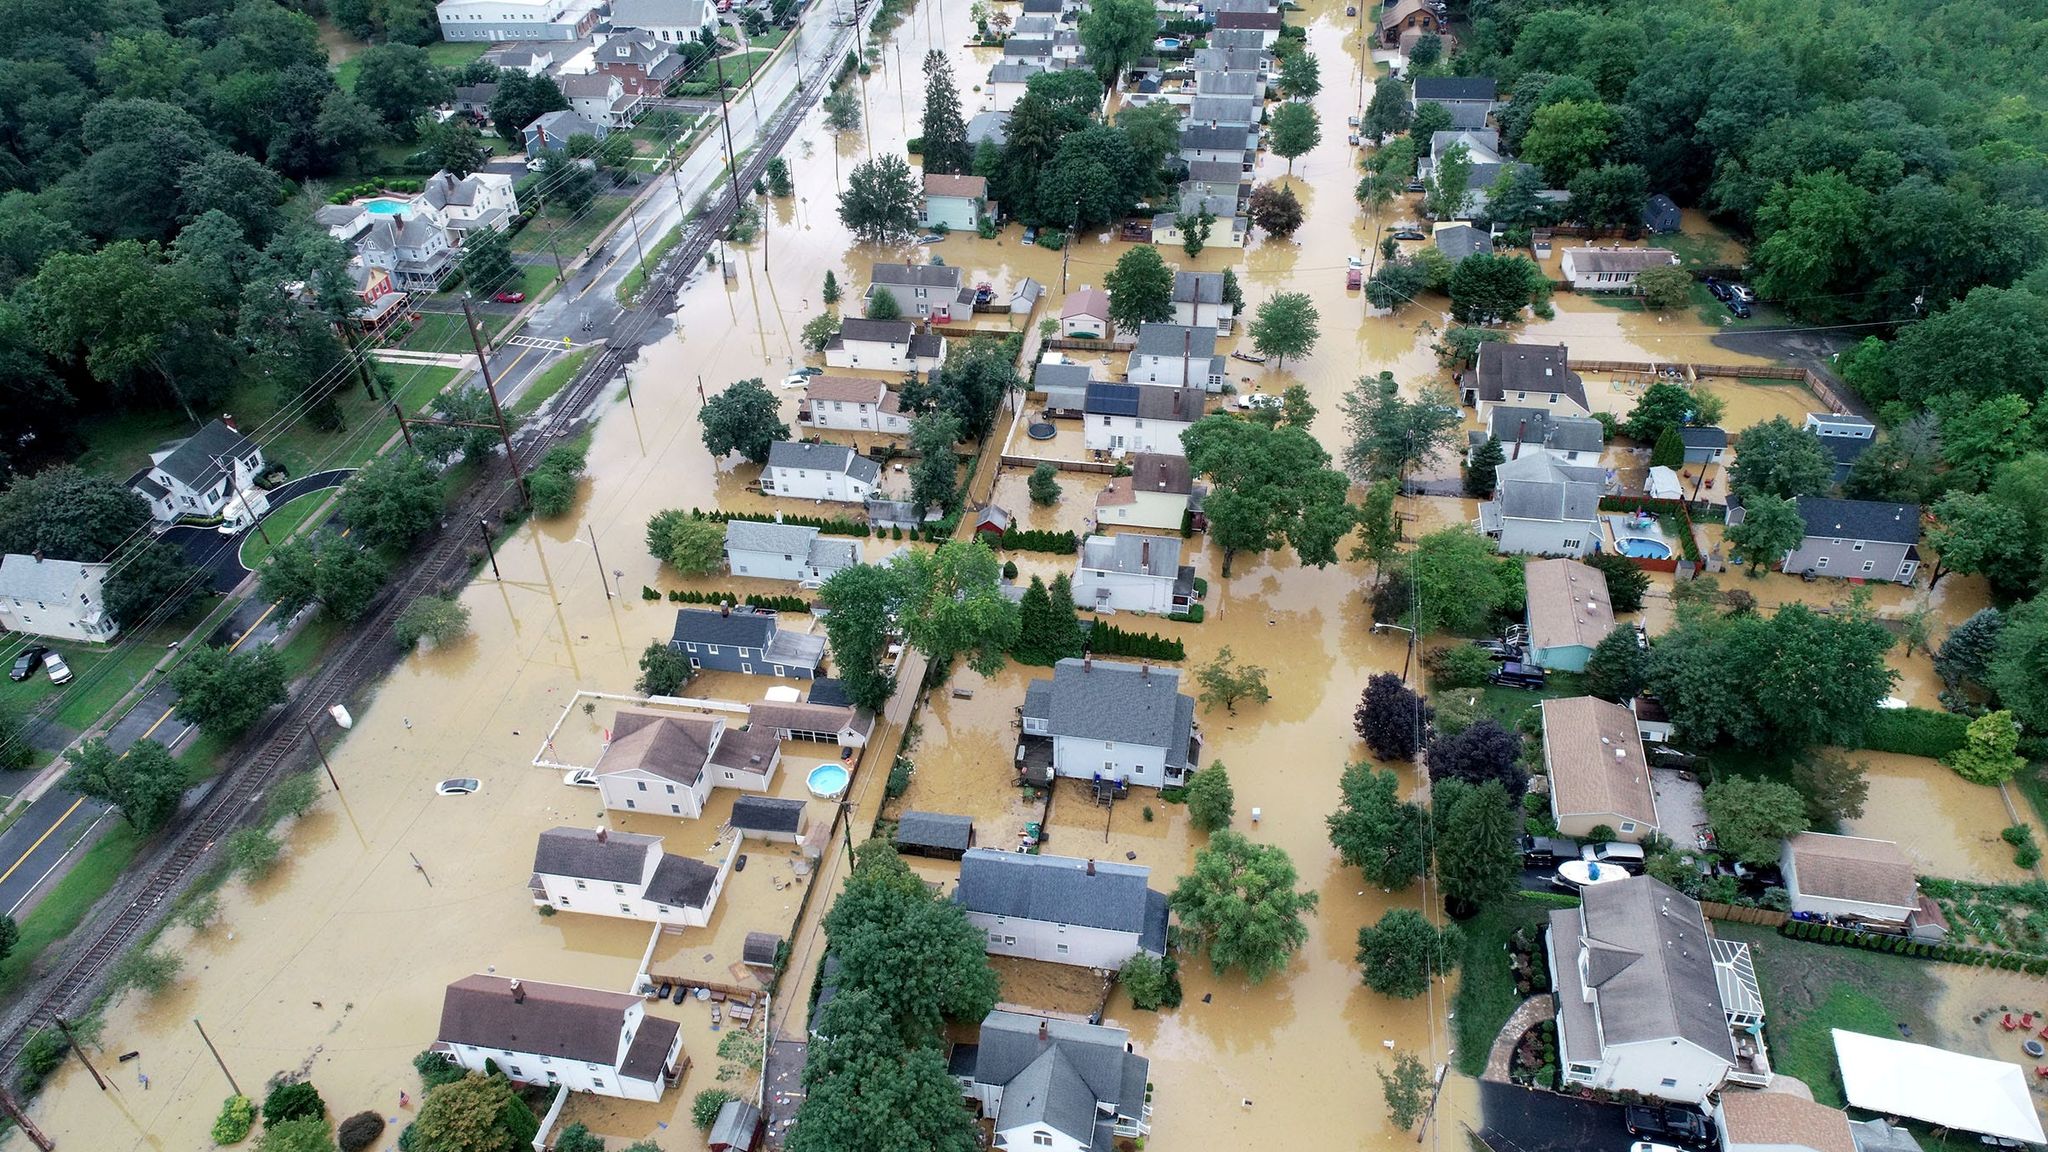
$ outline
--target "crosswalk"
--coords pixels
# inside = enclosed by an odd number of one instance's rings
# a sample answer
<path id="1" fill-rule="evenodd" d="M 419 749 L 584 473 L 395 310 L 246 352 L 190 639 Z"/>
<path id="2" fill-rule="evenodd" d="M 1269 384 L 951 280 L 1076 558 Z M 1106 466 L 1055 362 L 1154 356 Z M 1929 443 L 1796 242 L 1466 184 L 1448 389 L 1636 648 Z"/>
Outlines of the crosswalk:
<path id="1" fill-rule="evenodd" d="M 556 338 L 544 338 L 522 335 L 516 335 L 505 341 L 506 345 L 545 351 L 557 351 L 570 349 L 575 346 L 571 338 L 566 337 Z"/>

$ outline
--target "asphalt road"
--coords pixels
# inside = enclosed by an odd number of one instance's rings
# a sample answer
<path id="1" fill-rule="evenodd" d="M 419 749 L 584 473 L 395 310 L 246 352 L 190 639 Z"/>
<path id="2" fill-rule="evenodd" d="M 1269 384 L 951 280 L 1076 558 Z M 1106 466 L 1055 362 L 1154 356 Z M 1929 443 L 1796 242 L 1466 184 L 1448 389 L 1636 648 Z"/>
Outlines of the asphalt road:
<path id="1" fill-rule="evenodd" d="M 1484 1128 L 1480 1138 L 1497 1152 L 1582 1152 L 1606 1150 L 1620 1151 L 1634 1139 L 1627 1134 L 1621 1106 L 1585 1100 L 1483 1080 L 1479 1085 Z"/>

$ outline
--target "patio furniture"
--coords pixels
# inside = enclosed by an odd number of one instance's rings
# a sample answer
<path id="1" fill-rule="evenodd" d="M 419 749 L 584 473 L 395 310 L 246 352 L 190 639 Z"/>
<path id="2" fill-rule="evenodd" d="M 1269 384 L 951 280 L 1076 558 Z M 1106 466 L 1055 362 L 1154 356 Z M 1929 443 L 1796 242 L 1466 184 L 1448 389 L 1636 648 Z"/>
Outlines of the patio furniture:
<path id="1" fill-rule="evenodd" d="M 2009 1012 L 2003 1016 L 2001 1023 L 2001 1028 L 2005 1031 L 2009 1032 L 2017 1029 L 2018 1025 Z"/>

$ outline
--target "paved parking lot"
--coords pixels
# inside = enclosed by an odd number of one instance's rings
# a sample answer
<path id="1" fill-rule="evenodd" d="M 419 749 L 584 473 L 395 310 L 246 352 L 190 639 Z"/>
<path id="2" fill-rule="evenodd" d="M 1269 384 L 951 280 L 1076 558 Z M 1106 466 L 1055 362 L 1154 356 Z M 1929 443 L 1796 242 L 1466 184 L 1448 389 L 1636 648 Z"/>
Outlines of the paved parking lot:
<path id="1" fill-rule="evenodd" d="M 1625 1128 L 1622 1107 L 1492 1082 L 1479 1083 L 1484 1130 L 1479 1135 L 1496 1152 L 1622 1152 L 1632 1140 Z"/>

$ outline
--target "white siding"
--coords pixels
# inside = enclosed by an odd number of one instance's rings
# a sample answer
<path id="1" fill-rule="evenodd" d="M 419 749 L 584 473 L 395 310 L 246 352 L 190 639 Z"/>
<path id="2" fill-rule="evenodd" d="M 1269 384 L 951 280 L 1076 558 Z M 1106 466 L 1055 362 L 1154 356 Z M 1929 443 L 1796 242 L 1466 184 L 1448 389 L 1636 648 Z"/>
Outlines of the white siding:
<path id="1" fill-rule="evenodd" d="M 763 491 L 770 494 L 788 496 L 793 498 L 855 503 L 865 502 L 871 491 L 870 486 L 844 473 L 816 468 L 802 469 L 772 466 L 765 469 L 763 475 Z"/>
<path id="2" fill-rule="evenodd" d="M 1084 445 L 1091 451 L 1145 452 L 1184 457 L 1185 451 L 1180 434 L 1189 427 L 1191 422 L 1090 414 L 1084 417 Z"/>
<path id="3" fill-rule="evenodd" d="M 809 405 L 810 418 L 804 422 L 805 426 L 818 429 L 849 431 L 876 431 L 895 434 L 908 434 L 910 421 L 900 412 L 883 413 L 878 403 L 828 400 L 810 400 Z"/>
<path id="4" fill-rule="evenodd" d="M 1174 582 L 1172 578 L 1081 567 L 1077 571 L 1074 581 L 1073 594 L 1076 605 L 1082 608 L 1109 609 L 1124 612 L 1170 613 L 1173 609 L 1172 603 Z"/>
<path id="5" fill-rule="evenodd" d="M 615 773 L 600 773 L 596 779 L 606 809 L 628 811 L 693 819 L 700 817 L 709 787 L 709 779 L 702 776 L 694 787 L 635 770 Z"/>
<path id="6" fill-rule="evenodd" d="M 969 911 L 966 919 L 985 934 L 987 953 L 1100 969 L 1117 969 L 1140 949 L 1138 933 L 1118 931 L 1015 917 L 1001 917 Z"/>
<path id="7" fill-rule="evenodd" d="M 1178 531 L 1187 508 L 1188 497 L 1180 494 L 1155 492 L 1137 492 L 1130 504 L 1097 505 L 1097 518 L 1100 524 L 1137 527 L 1149 527 L 1163 530 Z"/>
<path id="8" fill-rule="evenodd" d="M 664 1093 L 660 1081 L 627 1080 L 618 1075 L 617 1067 L 631 1043 L 627 1038 L 641 1025 L 645 1009 L 636 1004 L 624 1014 L 619 1048 L 610 1063 L 597 1064 L 486 1047 L 450 1044 L 450 1056 L 465 1069 L 483 1073 L 487 1062 L 494 1062 L 512 1079 L 522 1083 L 542 1085 L 564 1084 L 574 1091 L 590 1092 L 602 1096 L 643 1101 L 658 1101 Z M 680 1052 L 682 1039 L 680 1031 L 664 1063 L 673 1064 Z"/>
<path id="9" fill-rule="evenodd" d="M 1054 768 L 1057 775 L 1089 781 L 1098 775 L 1142 786 L 1159 787 L 1165 784 L 1165 749 L 1121 742 L 1059 736 L 1054 738 Z"/>

